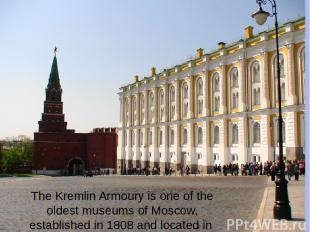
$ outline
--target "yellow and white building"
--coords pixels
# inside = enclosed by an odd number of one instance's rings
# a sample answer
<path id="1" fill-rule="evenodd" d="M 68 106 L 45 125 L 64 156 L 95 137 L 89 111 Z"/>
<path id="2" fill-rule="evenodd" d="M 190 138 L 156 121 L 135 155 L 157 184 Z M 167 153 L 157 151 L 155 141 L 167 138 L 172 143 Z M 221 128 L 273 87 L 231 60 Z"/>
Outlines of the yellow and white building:
<path id="1" fill-rule="evenodd" d="M 136 75 L 133 83 L 120 88 L 119 96 L 120 104 L 120 126 L 118 130 L 118 138 L 117 165 L 118 171 L 128 168 L 160 167 L 162 173 L 167 166 L 177 169 L 186 165 L 190 166 L 192 171 L 206 171 L 216 163 L 218 164 L 272 161 L 278 153 L 277 132 L 277 106 L 275 29 L 253 35 L 253 28 L 249 26 L 244 31 L 244 38 L 230 45 L 220 42 L 217 49 L 210 53 L 204 53 L 202 49 L 198 49 L 196 57 L 184 63 L 157 73 L 155 68 L 151 68 L 151 76 L 140 79 Z M 284 125 L 283 124 L 284 154 L 287 160 L 303 157 L 305 149 L 305 114 L 305 18 L 300 18 L 280 26 L 279 33 L 282 101 Z"/>

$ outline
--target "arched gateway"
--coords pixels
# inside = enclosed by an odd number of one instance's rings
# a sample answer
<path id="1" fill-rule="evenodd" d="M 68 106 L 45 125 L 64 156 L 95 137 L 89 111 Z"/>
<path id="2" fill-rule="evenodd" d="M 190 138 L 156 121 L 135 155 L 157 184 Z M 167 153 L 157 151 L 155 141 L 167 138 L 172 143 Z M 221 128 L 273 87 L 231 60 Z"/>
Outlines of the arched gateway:
<path id="1" fill-rule="evenodd" d="M 68 163 L 68 175 L 73 176 L 79 175 L 83 175 L 84 173 L 85 166 L 83 161 L 82 159 L 77 157 L 78 158 L 75 158 L 71 159 Z"/>

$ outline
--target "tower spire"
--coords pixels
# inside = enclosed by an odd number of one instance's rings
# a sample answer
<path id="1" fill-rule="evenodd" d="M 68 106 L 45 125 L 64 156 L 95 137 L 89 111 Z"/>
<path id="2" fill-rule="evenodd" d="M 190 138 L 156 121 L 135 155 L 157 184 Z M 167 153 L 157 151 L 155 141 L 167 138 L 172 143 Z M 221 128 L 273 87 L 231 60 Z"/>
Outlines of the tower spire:
<path id="1" fill-rule="evenodd" d="M 46 100 L 49 101 L 61 101 L 62 90 L 61 88 L 58 70 L 57 59 L 56 55 L 57 49 L 57 47 L 55 47 L 54 51 L 55 55 L 53 59 L 53 61 L 49 78 L 49 81 L 46 90 Z"/>

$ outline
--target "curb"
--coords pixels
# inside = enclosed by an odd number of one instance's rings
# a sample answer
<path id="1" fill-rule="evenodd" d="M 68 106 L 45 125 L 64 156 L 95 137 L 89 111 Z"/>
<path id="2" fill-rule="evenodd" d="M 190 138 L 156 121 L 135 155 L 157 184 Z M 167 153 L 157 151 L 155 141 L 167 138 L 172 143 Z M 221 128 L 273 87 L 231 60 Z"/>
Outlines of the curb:
<path id="1" fill-rule="evenodd" d="M 264 191 L 263 198 L 262 196 L 262 201 L 259 208 L 256 218 L 256 221 L 261 221 L 263 220 L 264 212 L 265 207 L 267 199 L 269 188 L 268 183 L 271 181 L 269 177 L 266 184 L 267 185 Z M 258 232 L 262 230 L 259 229 L 255 229 L 257 230 L 253 230 L 253 232 Z"/>

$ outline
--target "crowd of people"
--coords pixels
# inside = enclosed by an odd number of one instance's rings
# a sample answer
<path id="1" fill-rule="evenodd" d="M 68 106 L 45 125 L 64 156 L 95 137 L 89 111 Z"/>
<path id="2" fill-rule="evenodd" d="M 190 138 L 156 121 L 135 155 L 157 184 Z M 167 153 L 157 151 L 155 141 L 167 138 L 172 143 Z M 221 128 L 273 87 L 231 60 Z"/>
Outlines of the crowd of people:
<path id="1" fill-rule="evenodd" d="M 264 175 L 271 176 L 271 180 L 275 180 L 275 176 L 277 175 L 279 168 L 278 162 L 275 162 L 268 161 L 263 164 L 262 162 L 253 162 L 241 164 L 240 169 L 238 164 L 231 164 L 221 166 L 216 164 L 213 168 L 214 175 L 222 175 L 226 176 L 229 174 L 233 176 L 239 176 L 239 171 L 242 176 L 260 175 Z M 300 175 L 305 175 L 305 160 L 296 160 L 292 161 L 288 159 L 285 163 L 285 173 L 290 181 L 293 175 L 294 179 L 298 181 Z"/>
<path id="2" fill-rule="evenodd" d="M 275 180 L 275 176 L 277 175 L 279 166 L 277 162 L 268 161 L 264 163 L 260 162 L 247 162 L 240 165 L 236 163 L 231 163 L 223 165 L 217 164 L 213 165 L 213 170 L 210 170 L 206 173 L 204 173 L 200 170 L 192 171 L 188 165 L 180 167 L 176 171 L 171 167 L 166 167 L 163 173 L 161 173 L 160 167 L 155 167 L 151 168 L 147 167 L 143 168 L 129 168 L 122 171 L 122 175 L 160 175 L 162 174 L 167 176 L 170 175 L 181 175 L 181 176 L 193 174 L 212 174 L 220 176 L 228 176 L 226 175 L 237 176 L 239 175 L 244 176 L 249 176 L 264 175 L 271 176 L 271 180 Z M 305 160 L 294 160 L 296 161 L 286 160 L 285 163 L 285 173 L 287 176 L 288 180 L 291 180 L 294 175 L 295 180 L 299 180 L 299 175 L 305 175 Z"/>

